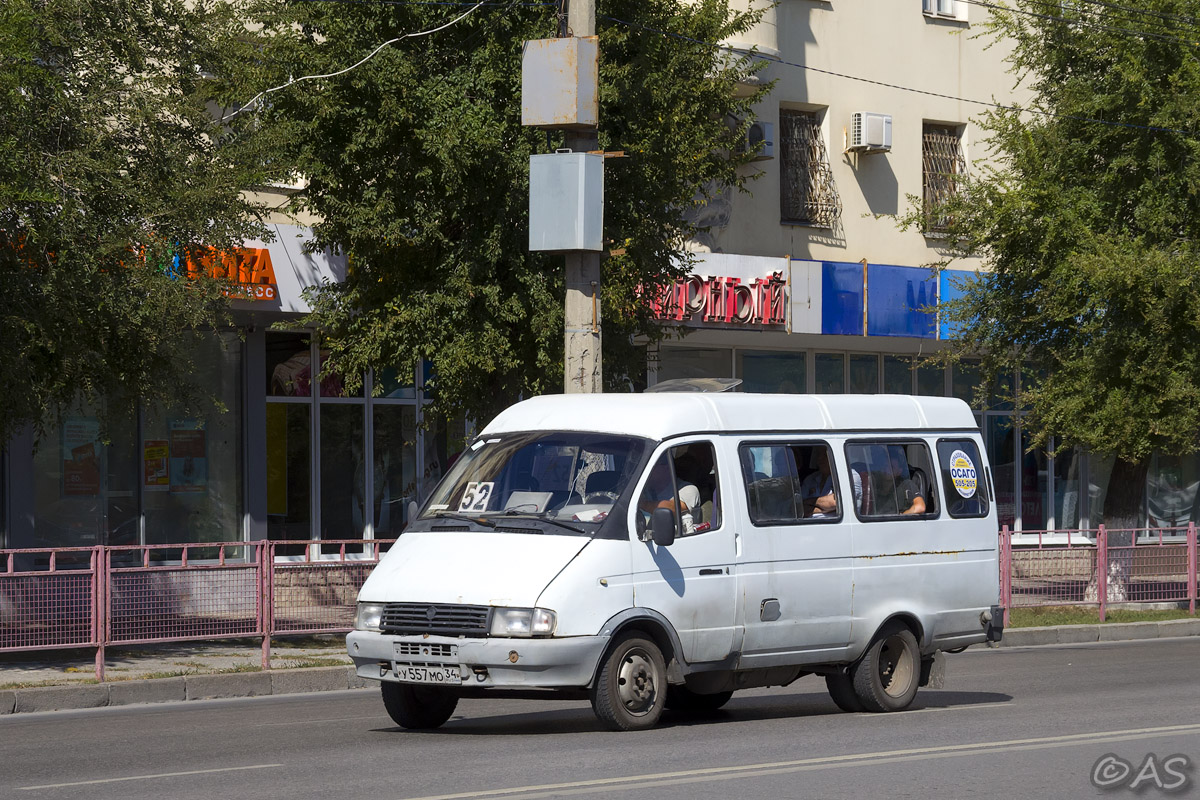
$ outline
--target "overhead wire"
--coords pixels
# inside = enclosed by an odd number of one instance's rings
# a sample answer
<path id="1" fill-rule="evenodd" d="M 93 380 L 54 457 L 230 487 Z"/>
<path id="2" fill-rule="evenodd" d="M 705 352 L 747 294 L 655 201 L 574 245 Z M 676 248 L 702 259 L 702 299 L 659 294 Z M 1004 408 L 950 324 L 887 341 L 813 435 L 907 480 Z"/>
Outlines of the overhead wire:
<path id="1" fill-rule="evenodd" d="M 449 22 L 433 28 L 417 32 L 402 35 L 385 41 L 356 63 L 343 69 L 328 73 L 304 76 L 292 79 L 283 84 L 261 91 L 233 112 L 221 118 L 218 122 L 226 122 L 249 108 L 261 98 L 273 93 L 305 81 L 326 79 L 336 77 L 347 73 L 364 64 L 385 48 L 406 39 L 424 36 L 439 32 L 453 26 L 464 19 L 484 4 L 484 0 L 480 0 L 465 12 Z"/>

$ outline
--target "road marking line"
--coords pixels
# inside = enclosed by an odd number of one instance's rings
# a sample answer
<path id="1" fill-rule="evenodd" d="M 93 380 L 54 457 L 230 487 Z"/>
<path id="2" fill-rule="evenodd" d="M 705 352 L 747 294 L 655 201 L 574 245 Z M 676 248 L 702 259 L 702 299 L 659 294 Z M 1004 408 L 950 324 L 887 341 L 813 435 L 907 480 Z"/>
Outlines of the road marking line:
<path id="1" fill-rule="evenodd" d="M 248 766 L 187 771 L 91 780 L 74 782 L 19 787 L 20 790 L 34 790 L 60 788 L 144 780 L 218 773 L 283 767 L 283 764 L 262 764 Z"/>
<path id="2" fill-rule="evenodd" d="M 488 790 L 413 798 L 409 800 L 467 800 L 510 797 L 536 798 L 560 794 L 584 794 L 609 789 L 629 789 L 737 778 L 753 775 L 769 775 L 832 768 L 878 764 L 980 754 L 984 752 L 1032 750 L 1070 746 L 1117 742 L 1182 734 L 1200 734 L 1200 723 L 1193 724 L 1020 739 L 820 757 L 797 760 L 711 768 Z"/>

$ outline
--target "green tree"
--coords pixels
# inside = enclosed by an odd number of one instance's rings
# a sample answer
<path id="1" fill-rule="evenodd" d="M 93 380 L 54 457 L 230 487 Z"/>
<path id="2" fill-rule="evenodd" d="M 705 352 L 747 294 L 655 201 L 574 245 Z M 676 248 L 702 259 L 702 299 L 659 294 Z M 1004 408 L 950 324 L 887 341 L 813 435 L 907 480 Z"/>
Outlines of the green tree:
<path id="1" fill-rule="evenodd" d="M 322 331 L 332 356 L 327 367 L 352 379 L 371 366 L 408 368 L 423 358 L 433 363 L 439 412 L 485 420 L 520 396 L 561 391 L 563 376 L 563 258 L 528 252 L 529 155 L 561 147 L 562 136 L 521 127 L 521 53 L 523 41 L 556 36 L 559 25 L 556 4 L 515 4 L 482 6 L 454 25 L 425 37 L 402 39 L 348 74 L 299 83 L 272 94 L 259 115 L 263 125 L 277 126 L 294 145 L 288 156 L 308 182 L 296 205 L 319 216 L 318 244 L 344 247 L 352 265 L 346 283 L 319 288 L 308 322 Z M 766 89 L 749 83 L 760 62 L 710 45 L 747 29 L 758 15 L 731 12 L 725 0 L 600 0 L 600 147 L 627 155 L 606 161 L 604 231 L 612 246 L 602 265 L 605 373 L 613 388 L 628 388 L 622 378 L 641 357 L 630 337 L 660 335 L 639 292 L 659 289 L 689 269 L 683 243 L 695 231 L 682 214 L 724 187 L 742 187 L 751 155 L 740 148 L 752 106 Z M 259 8 L 261 58 L 247 66 L 230 86 L 230 99 L 292 78 L 344 69 L 387 40 L 443 25 L 469 8 L 419 4 L 266 3 Z"/>
<path id="2" fill-rule="evenodd" d="M 135 398 L 187 406 L 202 403 L 209 393 L 194 381 L 191 354 L 192 332 L 225 323 L 228 301 L 217 281 L 182 279 L 174 259 L 199 245 L 227 246 L 261 230 L 254 205 L 240 192 L 261 179 L 260 136 L 237 137 L 218 128 L 205 103 L 212 85 L 205 72 L 243 27 L 227 5 L 200 0 L 6 0 L 0 4 L 0 222 L 0 342 L 0 443 L 28 424 L 40 431 L 80 399 L 96 404 L 104 417 L 123 412 Z"/>
<path id="3" fill-rule="evenodd" d="M 952 355 L 982 356 L 985 378 L 1025 367 L 1018 400 L 1036 447 L 1054 436 L 1060 447 L 1080 446 L 1115 458 L 1104 503 L 1104 520 L 1111 529 L 1137 526 L 1151 452 L 1190 453 L 1200 444 L 1200 45 L 1200 3 L 1195 0 L 1148 0 L 1134 8 L 1091 2 L 1051 3 L 1040 0 L 1016 0 L 993 12 L 992 34 L 1013 47 L 1010 65 L 1033 95 L 1028 108 L 995 110 L 985 116 L 995 159 L 937 214 L 951 220 L 948 243 L 956 253 L 982 257 L 988 267 L 943 314 L 961 327 Z M 907 222 L 920 222 L 918 211 Z"/>

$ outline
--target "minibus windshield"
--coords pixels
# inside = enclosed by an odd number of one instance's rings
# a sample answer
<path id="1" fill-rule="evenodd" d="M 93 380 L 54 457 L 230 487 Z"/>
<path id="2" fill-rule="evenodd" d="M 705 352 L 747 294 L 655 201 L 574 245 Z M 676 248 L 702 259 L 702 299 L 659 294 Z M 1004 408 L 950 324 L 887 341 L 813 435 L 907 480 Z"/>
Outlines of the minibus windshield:
<path id="1" fill-rule="evenodd" d="M 479 437 L 458 457 L 447 475 L 435 489 L 420 519 L 455 518 L 489 519 L 494 522 L 507 517 L 536 518 L 563 524 L 562 529 L 581 530 L 577 524 L 602 523 L 637 472 L 648 442 L 641 438 L 582 432 L 542 431 Z"/>

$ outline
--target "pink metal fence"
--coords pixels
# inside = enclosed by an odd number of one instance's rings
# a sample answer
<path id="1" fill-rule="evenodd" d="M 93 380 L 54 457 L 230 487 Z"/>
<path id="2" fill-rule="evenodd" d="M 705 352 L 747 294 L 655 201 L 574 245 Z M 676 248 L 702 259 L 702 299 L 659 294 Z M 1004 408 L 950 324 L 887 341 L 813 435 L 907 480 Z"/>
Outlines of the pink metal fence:
<path id="1" fill-rule="evenodd" d="M 1195 613 L 1197 590 L 1197 531 L 1194 522 L 1183 528 L 1106 529 L 1104 525 L 1093 531 L 1025 532 L 1022 537 L 1026 541 L 1034 534 L 1037 542 L 1023 546 L 1014 546 L 1007 526 L 1001 531 L 1000 546 L 1001 593 L 1006 619 L 1010 608 L 1061 605 L 1097 606 L 1100 621 L 1105 621 L 1108 608 L 1112 604 L 1186 603 L 1190 613 Z"/>
<path id="2" fill-rule="evenodd" d="M 343 540 L 312 542 L 201 543 L 83 548 L 0 550 L 0 653 L 73 648 L 96 648 L 96 677 L 103 681 L 105 650 L 108 646 L 233 638 L 262 637 L 262 667 L 269 668 L 271 636 L 346 632 L 352 629 L 357 591 L 392 540 Z M 1014 546 L 1007 526 L 999 534 L 999 585 L 1006 626 L 1010 608 L 1056 605 L 1095 605 L 1103 621 L 1110 604 L 1168 602 L 1196 610 L 1198 576 L 1196 526 L 1190 523 L 1186 528 L 1035 532 L 1035 543 Z"/>
<path id="3" fill-rule="evenodd" d="M 96 647 L 95 668 L 98 680 L 104 679 L 105 650 L 108 646 L 233 638 L 262 637 L 262 668 L 269 668 L 272 635 L 342 633 L 352 629 L 357 591 L 392 539 L 310 542 L 207 543 L 0 551 L 0 653 L 86 647 Z"/>

